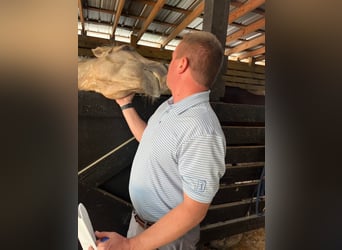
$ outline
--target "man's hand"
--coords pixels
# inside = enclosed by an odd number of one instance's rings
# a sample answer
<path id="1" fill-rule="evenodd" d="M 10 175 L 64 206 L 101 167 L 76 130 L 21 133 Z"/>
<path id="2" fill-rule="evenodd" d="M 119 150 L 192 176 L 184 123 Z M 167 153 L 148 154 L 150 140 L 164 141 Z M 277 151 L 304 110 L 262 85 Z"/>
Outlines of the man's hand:
<path id="1" fill-rule="evenodd" d="M 135 94 L 136 93 L 131 93 L 133 94 L 129 94 L 129 95 L 122 98 L 118 99 L 115 100 L 119 106 L 122 106 L 126 104 L 131 103 Z"/>
<path id="2" fill-rule="evenodd" d="M 99 238 L 100 239 L 96 241 L 97 249 L 100 250 L 130 250 L 129 241 L 128 239 L 115 232 L 97 232 L 96 230 L 95 234 L 97 238 Z M 104 241 L 101 241 L 101 239 L 105 238 L 105 237 L 109 238 Z M 94 249 L 90 246 L 88 250 L 92 250 Z"/>
<path id="3" fill-rule="evenodd" d="M 138 114 L 133 106 L 125 107 L 123 110 L 122 107 L 125 105 L 131 103 L 135 94 L 133 93 L 131 94 L 130 94 L 125 97 L 118 99 L 116 99 L 117 104 L 121 107 L 123 115 L 132 133 L 138 142 L 140 142 L 143 133 L 145 128 L 146 128 L 146 122 L 143 120 L 141 118 Z"/>

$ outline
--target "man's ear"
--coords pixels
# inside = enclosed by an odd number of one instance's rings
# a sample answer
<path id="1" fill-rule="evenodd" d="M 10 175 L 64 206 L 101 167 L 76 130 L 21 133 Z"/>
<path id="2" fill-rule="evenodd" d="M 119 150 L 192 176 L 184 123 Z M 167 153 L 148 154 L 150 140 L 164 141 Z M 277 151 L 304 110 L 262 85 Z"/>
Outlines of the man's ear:
<path id="1" fill-rule="evenodd" d="M 189 61 L 187 57 L 182 57 L 181 59 L 180 57 L 179 63 L 177 68 L 178 72 L 179 73 L 183 73 L 189 66 Z"/>

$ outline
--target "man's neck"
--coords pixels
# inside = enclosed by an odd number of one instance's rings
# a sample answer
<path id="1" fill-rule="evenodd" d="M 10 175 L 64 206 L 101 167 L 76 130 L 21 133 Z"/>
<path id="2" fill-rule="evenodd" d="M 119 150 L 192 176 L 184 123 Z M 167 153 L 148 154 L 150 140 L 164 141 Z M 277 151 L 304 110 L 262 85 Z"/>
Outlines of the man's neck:
<path id="1" fill-rule="evenodd" d="M 209 90 L 203 86 L 199 85 L 187 85 L 186 87 L 182 87 L 177 89 L 173 91 L 170 92 L 172 92 L 173 102 L 176 103 L 194 94 L 198 93 Z M 184 84 L 183 86 L 185 86 Z"/>

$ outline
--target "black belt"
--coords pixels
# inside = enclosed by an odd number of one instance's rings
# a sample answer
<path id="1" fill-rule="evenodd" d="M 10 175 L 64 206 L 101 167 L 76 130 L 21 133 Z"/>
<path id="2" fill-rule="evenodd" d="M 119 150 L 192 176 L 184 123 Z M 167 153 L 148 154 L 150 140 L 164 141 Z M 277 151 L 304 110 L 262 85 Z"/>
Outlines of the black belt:
<path id="1" fill-rule="evenodd" d="M 139 216 L 136 212 L 137 211 L 133 211 L 134 216 L 135 220 L 142 228 L 146 229 L 154 224 L 155 223 L 151 222 L 146 221 Z"/>

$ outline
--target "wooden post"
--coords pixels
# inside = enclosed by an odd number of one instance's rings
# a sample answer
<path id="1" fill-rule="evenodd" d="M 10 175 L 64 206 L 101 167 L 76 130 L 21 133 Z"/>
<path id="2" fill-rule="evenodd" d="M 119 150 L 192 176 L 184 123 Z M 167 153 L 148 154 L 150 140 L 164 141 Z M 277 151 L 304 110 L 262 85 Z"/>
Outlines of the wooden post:
<path id="1" fill-rule="evenodd" d="M 224 49 L 227 35 L 228 23 L 230 0 L 205 0 L 204 17 L 203 26 L 203 30 L 213 33 L 218 39 L 221 43 Z M 224 96 L 225 92 L 225 84 L 222 78 L 223 73 L 227 70 L 228 57 L 224 55 L 224 60 L 223 65 L 221 71 L 218 76 L 211 91 L 210 97 L 212 101 L 217 101 Z"/>

